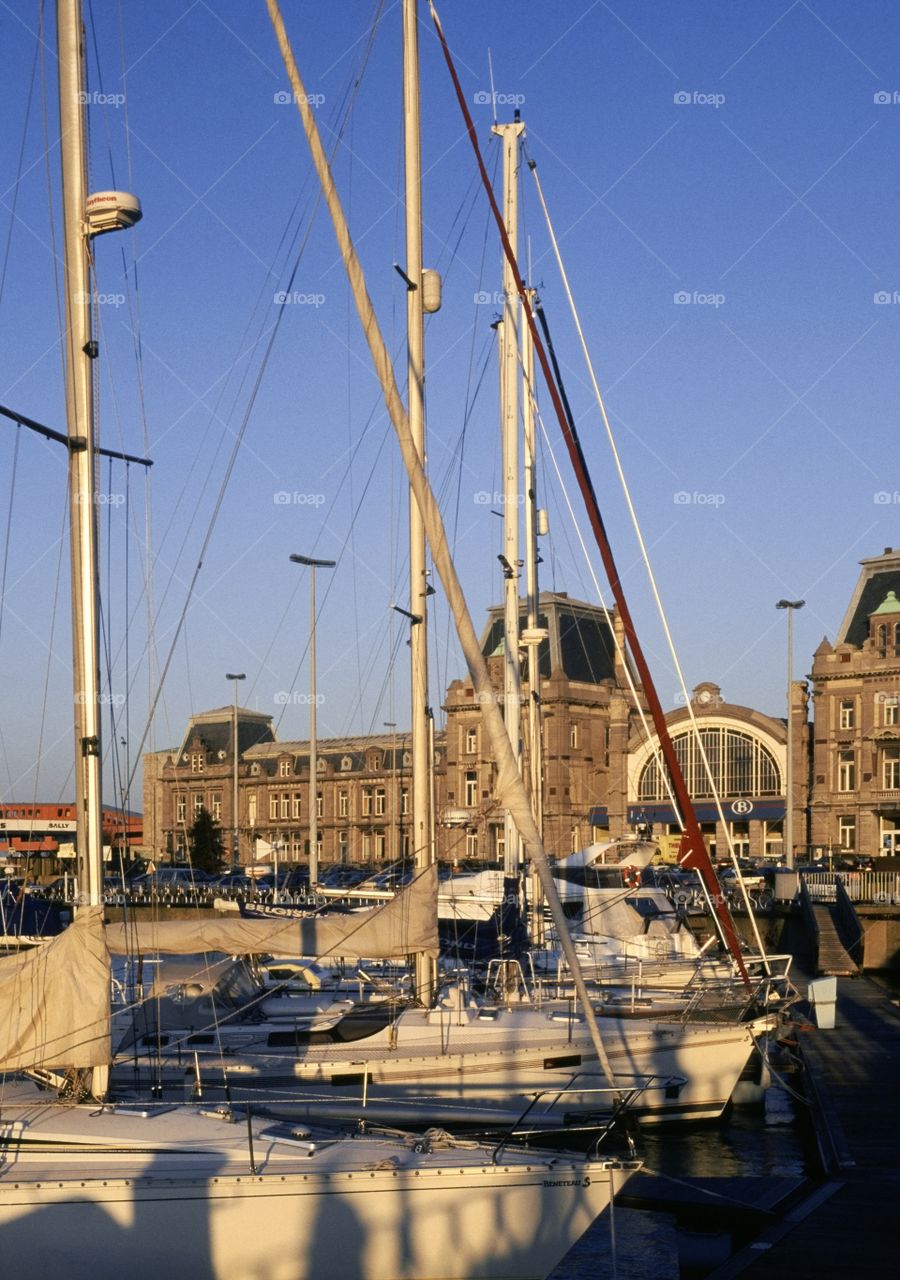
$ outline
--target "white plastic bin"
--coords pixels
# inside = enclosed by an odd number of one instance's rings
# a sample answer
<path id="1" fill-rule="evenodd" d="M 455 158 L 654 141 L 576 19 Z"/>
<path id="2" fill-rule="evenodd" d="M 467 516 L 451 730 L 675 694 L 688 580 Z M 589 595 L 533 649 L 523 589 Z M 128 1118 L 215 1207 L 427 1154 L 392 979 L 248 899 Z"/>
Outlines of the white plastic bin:
<path id="1" fill-rule="evenodd" d="M 837 992 L 837 977 L 823 977 L 810 982 L 808 986 L 808 998 L 812 1006 L 817 1026 L 821 1029 L 833 1029 L 835 1025 L 835 1016 Z"/>

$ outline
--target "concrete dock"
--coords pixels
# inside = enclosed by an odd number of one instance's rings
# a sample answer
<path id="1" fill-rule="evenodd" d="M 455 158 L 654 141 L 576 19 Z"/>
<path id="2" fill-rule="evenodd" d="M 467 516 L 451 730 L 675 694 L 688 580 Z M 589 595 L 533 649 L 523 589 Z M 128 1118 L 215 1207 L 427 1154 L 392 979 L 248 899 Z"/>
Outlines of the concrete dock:
<path id="1" fill-rule="evenodd" d="M 800 1049 L 806 1065 L 819 1147 L 827 1180 L 777 1222 L 767 1225 L 753 1243 L 715 1270 L 710 1280 L 728 1280 L 739 1275 L 748 1280 L 842 1280 L 857 1275 L 896 1274 L 900 1220 L 900 1010 L 891 994 L 866 977 L 839 977 L 836 1025 L 830 1030 L 814 1028 L 799 1034 Z"/>

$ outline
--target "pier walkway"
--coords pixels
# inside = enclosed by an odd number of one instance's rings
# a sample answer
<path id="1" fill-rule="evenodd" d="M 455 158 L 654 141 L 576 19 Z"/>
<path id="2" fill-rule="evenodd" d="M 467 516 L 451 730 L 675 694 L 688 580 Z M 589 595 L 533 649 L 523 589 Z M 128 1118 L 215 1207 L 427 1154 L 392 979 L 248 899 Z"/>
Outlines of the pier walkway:
<path id="1" fill-rule="evenodd" d="M 836 1027 L 831 1030 L 813 1029 L 800 1036 L 810 1091 L 814 1094 L 816 1131 L 828 1180 L 780 1221 L 769 1226 L 760 1237 L 713 1273 L 714 1280 L 728 1280 L 739 1275 L 746 1280 L 844 1280 L 855 1275 L 888 1275 L 897 1271 L 900 1181 L 900 1011 L 890 995 L 867 978 L 839 978 Z"/>

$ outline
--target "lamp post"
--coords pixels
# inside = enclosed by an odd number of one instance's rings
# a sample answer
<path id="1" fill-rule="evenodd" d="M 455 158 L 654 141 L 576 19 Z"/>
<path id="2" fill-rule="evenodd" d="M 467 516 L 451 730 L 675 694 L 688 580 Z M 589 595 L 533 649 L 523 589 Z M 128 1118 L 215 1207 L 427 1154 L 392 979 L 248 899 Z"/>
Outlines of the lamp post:
<path id="1" fill-rule="evenodd" d="M 787 610 L 787 727 L 785 789 L 785 812 L 783 830 L 786 866 L 792 870 L 794 865 L 793 820 L 793 732 L 792 719 L 793 612 L 803 607 L 806 601 L 781 599 L 776 604 L 776 608 Z"/>
<path id="2" fill-rule="evenodd" d="M 233 752 L 232 807 L 232 851 L 231 866 L 233 872 L 239 863 L 239 824 L 238 805 L 239 801 L 238 778 L 238 682 L 246 678 L 245 673 L 226 673 L 226 679 L 233 682 L 232 748 Z"/>
<path id="3" fill-rule="evenodd" d="M 298 554 L 290 554 L 291 562 L 310 567 L 310 697 L 309 716 L 310 738 L 309 766 L 310 772 L 309 795 L 309 886 L 311 891 L 318 882 L 318 832 L 316 722 L 316 659 L 315 638 L 316 616 L 315 591 L 315 573 L 317 568 L 334 568 L 337 562 L 330 560 L 318 559 Z"/>

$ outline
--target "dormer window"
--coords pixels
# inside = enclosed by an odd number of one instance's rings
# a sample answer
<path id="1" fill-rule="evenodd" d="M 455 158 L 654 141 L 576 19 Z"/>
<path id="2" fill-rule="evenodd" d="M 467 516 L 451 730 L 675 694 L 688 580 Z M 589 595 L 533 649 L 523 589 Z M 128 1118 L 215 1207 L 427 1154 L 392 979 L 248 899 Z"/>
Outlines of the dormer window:
<path id="1" fill-rule="evenodd" d="M 190 761 L 191 773 L 200 773 L 204 772 L 205 766 L 205 754 L 199 751 L 191 752 Z"/>
<path id="2" fill-rule="evenodd" d="M 325 772 L 326 768 L 326 761 L 322 758 L 317 758 L 317 774 L 321 774 Z"/>
<path id="3" fill-rule="evenodd" d="M 292 770 L 291 761 L 283 758 L 279 763 L 279 776 L 283 778 L 291 776 Z"/>
<path id="4" fill-rule="evenodd" d="M 346 755 L 341 759 L 340 766 L 341 771 L 351 771 L 353 762 L 351 757 Z"/>

